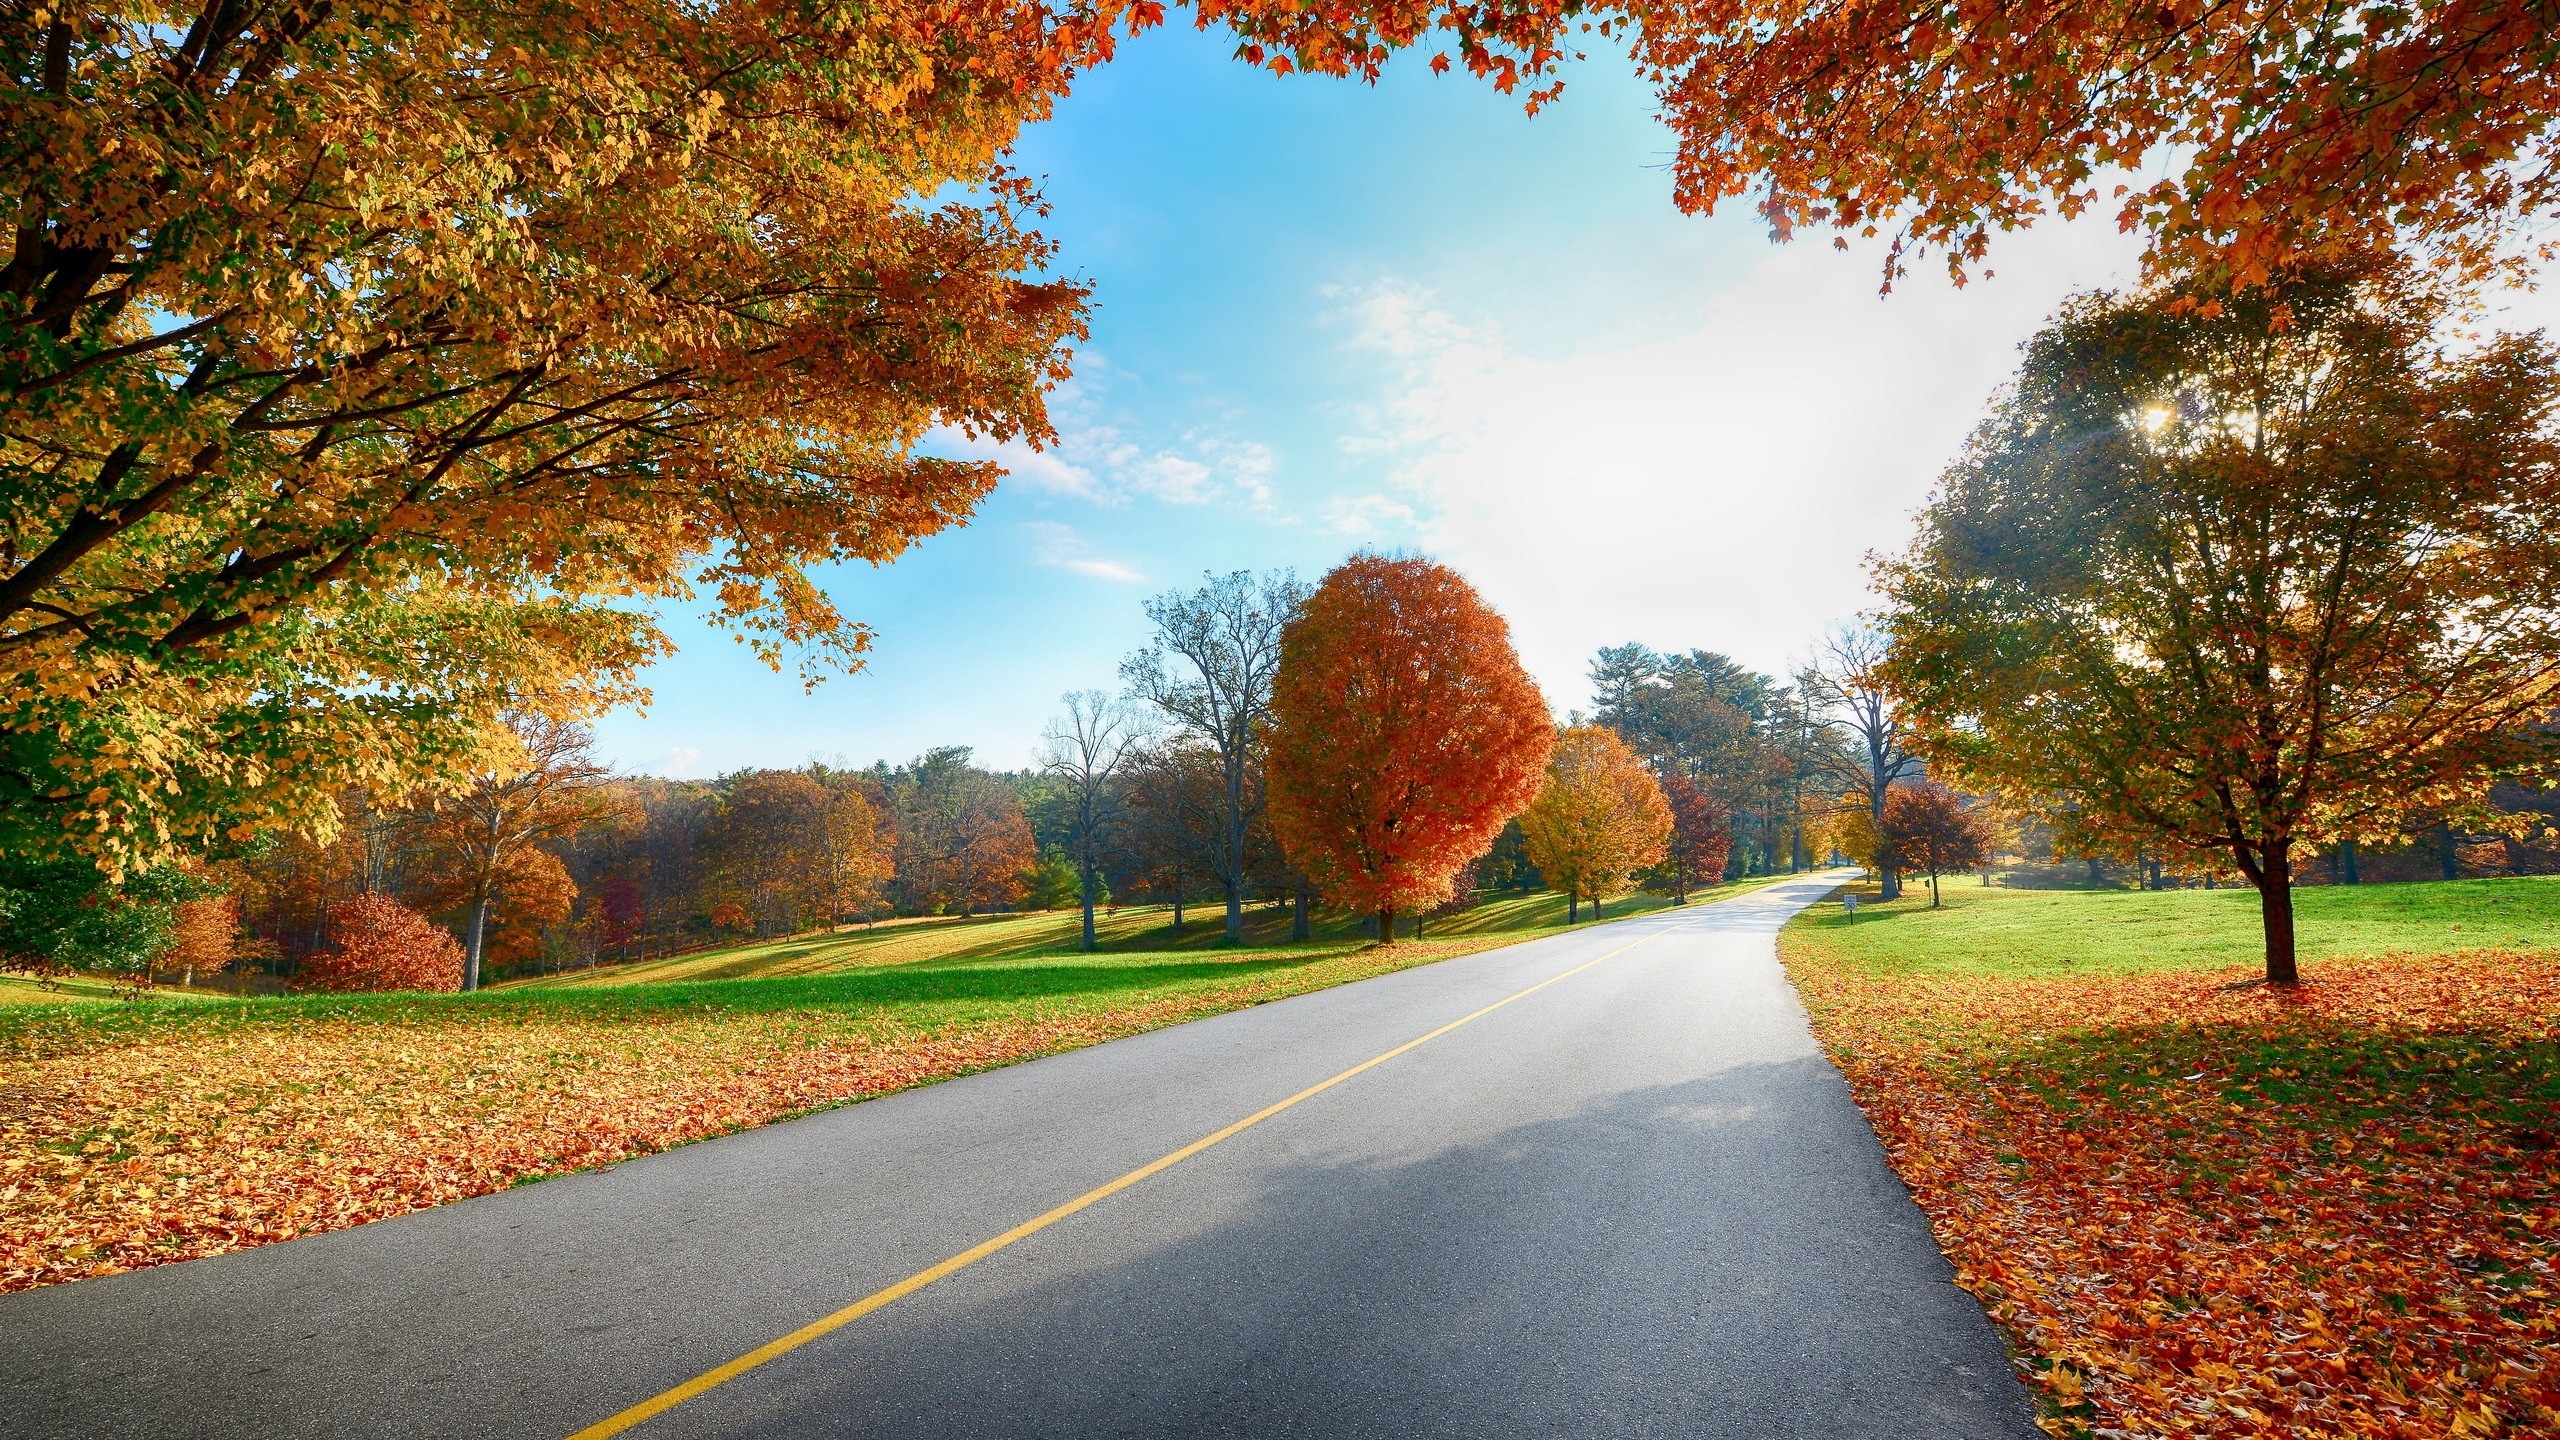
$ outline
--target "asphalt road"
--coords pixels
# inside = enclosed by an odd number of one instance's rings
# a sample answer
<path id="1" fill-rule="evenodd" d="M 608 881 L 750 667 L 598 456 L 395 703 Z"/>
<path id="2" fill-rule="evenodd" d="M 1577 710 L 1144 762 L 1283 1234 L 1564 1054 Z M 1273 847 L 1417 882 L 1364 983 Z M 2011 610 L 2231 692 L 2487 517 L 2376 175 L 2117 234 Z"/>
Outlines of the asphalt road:
<path id="1" fill-rule="evenodd" d="M 1348 1436 L 2033 1437 L 1992 1327 L 1951 1276 L 1776 967 L 1773 930 L 1835 882 L 1815 877 L 1726 902 L 1617 922 L 1140 1036 L 394 1220 L 212 1259 L 0 1297 L 0 1434 L 11 1436 L 562 1436 L 625 1409 L 1360 1062 L 1636 940 L 1638 944 L 1333 1087 L 964 1269 L 638 1426 L 633 1436 Z"/>

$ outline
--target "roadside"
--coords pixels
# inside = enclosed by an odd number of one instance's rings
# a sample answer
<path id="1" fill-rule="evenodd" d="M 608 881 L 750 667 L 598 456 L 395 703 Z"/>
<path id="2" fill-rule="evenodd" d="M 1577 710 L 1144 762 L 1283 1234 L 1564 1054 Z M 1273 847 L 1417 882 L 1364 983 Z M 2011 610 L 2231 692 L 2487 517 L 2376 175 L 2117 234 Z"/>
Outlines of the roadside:
<path id="1" fill-rule="evenodd" d="M 984 928 L 950 927 L 951 946 L 878 963 L 847 931 L 838 964 L 793 963 L 739 978 L 515 987 L 473 995 L 321 995 L 248 1000 L 51 998 L 0 1010 L 0 1292 L 112 1273 L 353 1225 L 960 1075 L 1561 931 L 1561 898 L 1527 897 L 1389 948 L 1343 934 L 1298 944 L 1112 950 L 1091 955 L 1021 937 L 986 954 Z M 764 964 L 752 955 L 686 957 L 710 970 Z M 1755 879 L 1699 897 L 1704 901 L 1769 882 Z"/>
<path id="2" fill-rule="evenodd" d="M 1947 908 L 1929 912 L 1926 892 L 1887 905 L 1867 893 L 1854 920 L 1828 905 L 1785 930 L 1780 950 L 1817 1027 L 1960 1275 L 2012 1339 L 2056 1435 L 2519 1436 L 2560 1431 L 2560 927 L 2560 879 L 2330 889 L 2305 896 L 2306 983 L 2290 996 L 2251 982 L 2254 896 L 2230 892 L 2037 893 L 1947 886 Z"/>

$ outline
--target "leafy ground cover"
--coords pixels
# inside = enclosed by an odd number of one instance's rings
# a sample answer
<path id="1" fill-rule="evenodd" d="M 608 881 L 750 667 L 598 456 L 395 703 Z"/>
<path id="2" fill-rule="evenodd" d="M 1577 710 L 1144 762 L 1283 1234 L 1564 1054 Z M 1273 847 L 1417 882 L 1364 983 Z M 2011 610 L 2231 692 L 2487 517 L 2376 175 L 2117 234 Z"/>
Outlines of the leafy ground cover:
<path id="1" fill-rule="evenodd" d="M 1267 938 L 1286 918 L 1261 916 L 1245 947 L 1217 946 L 1214 914 L 1173 936 L 1161 912 L 1121 911 L 1110 951 L 1075 952 L 1073 919 L 1054 915 L 897 927 L 684 958 L 650 974 L 606 971 L 469 995 L 321 995 L 251 999 L 166 996 L 125 1001 L 0 995 L 0 1291 L 210 1254 L 355 1224 L 1035 1056 L 1556 932 L 1562 926 L 1563 898 L 1539 894 L 1497 902 L 1432 925 L 1430 939 L 1381 949 L 1348 928 L 1295 945 Z M 1614 917 L 1661 905 L 1643 899 L 1611 910 Z"/>
<path id="2" fill-rule="evenodd" d="M 1958 1272 L 2003 1326 L 2057 1436 L 2521 1436 L 2560 1433 L 2560 907 L 2560 880 L 2528 879 L 2304 891 L 2305 984 L 2289 994 L 2256 983 L 2254 896 L 2244 892 L 2026 892 L 1953 887 L 1936 913 L 1922 895 L 1847 916 L 1828 904 L 1789 926 L 1781 948 L 1816 1025 Z"/>

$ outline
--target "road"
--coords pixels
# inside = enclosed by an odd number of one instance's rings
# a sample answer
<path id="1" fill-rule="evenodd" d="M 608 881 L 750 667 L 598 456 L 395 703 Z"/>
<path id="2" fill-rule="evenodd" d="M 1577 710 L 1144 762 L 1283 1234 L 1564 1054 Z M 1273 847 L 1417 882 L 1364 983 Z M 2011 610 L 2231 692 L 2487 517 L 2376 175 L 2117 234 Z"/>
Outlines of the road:
<path id="1" fill-rule="evenodd" d="M 1776 966 L 1774 929 L 1837 880 L 1814 876 L 1708 907 L 1663 911 L 1196 1022 L 413 1215 L 237 1254 L 0 1297 L 0 1435 L 566 1437 L 1439 1027 L 1472 1018 L 630 1429 L 631 1436 L 1082 1436 L 2033 1437 L 1994 1330 L 1952 1278 Z"/>

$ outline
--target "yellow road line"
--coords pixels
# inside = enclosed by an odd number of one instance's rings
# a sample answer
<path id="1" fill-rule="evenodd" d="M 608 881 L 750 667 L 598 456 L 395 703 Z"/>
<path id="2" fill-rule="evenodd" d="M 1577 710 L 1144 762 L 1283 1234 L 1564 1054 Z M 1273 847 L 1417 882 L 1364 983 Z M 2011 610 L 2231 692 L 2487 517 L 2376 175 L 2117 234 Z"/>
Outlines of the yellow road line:
<path id="1" fill-rule="evenodd" d="M 620 1434 L 722 1384 L 886 1306 L 1230 1138 L 1302 1102 L 1528 996 L 1678 928 L 1669 926 L 1559 973 L 1343 1071 L 1085 1193 L 995 1237 L 888 1286 L 784 1336 L 572 1434 L 567 1440 L 600 1440 Z"/>

